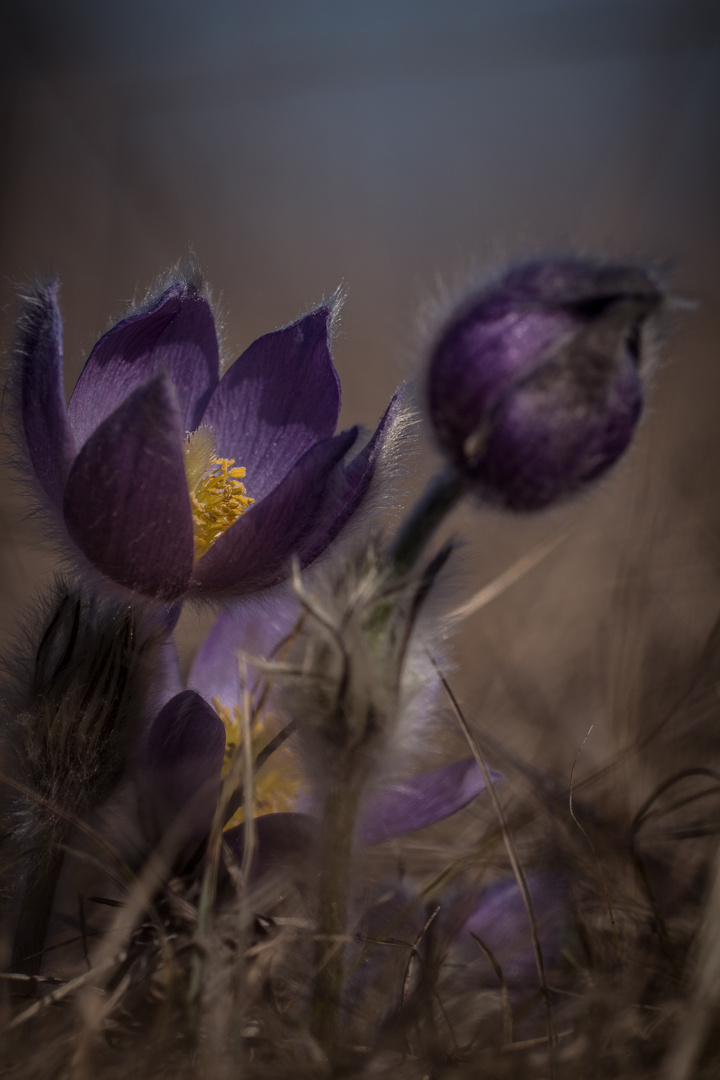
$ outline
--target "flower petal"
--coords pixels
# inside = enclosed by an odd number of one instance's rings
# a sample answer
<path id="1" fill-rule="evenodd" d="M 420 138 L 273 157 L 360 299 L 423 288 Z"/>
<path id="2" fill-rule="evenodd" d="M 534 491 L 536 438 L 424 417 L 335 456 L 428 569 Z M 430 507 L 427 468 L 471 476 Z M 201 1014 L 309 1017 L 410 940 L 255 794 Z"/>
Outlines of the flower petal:
<path id="1" fill-rule="evenodd" d="M 185 591 L 191 575 L 193 556 L 193 527 L 182 452 L 182 429 L 175 389 L 164 372 L 148 384 L 135 390 L 97 429 L 79 452 L 70 474 L 65 493 L 65 517 L 69 533 L 92 564 L 114 581 L 159 599 L 174 599 Z"/>
<path id="2" fill-rule="evenodd" d="M 328 308 L 321 307 L 288 327 L 262 337 L 253 343 L 227 371 L 214 391 L 201 422 L 212 426 L 216 435 L 218 456 L 232 458 L 247 470 L 246 484 L 249 495 L 259 501 L 278 485 L 292 467 L 314 443 L 334 434 L 340 406 L 340 385 L 329 350 L 328 331 L 331 314 Z"/>
<path id="3" fill-rule="evenodd" d="M 318 512 L 324 498 L 329 477 L 352 445 L 357 435 L 356 428 L 313 445 L 275 489 L 240 518 L 215 542 L 196 564 L 192 584 L 193 589 L 206 595 L 240 596 L 269 587 L 287 576 L 291 557 L 302 547 L 306 537 L 316 531 Z"/>
<path id="4" fill-rule="evenodd" d="M 216 619 L 195 656 L 188 678 L 188 685 L 195 689 L 210 703 L 215 696 L 224 705 L 230 707 L 242 704 L 238 660 L 239 653 L 268 660 L 276 645 L 291 631 L 299 616 L 298 604 L 293 595 L 286 590 L 279 590 L 256 597 L 249 597 L 226 608 Z M 254 695 L 256 679 L 255 671 L 248 671 L 250 693 Z"/>
<path id="5" fill-rule="evenodd" d="M 318 515 L 318 524 L 313 534 L 306 541 L 298 556 L 303 567 L 307 566 L 324 551 L 340 532 L 357 509 L 367 492 L 372 480 L 385 443 L 400 415 L 402 407 L 401 393 L 396 393 L 391 400 L 374 434 L 362 450 L 346 465 L 333 474 L 332 483 L 328 484 L 324 501 Z"/>
<path id="6" fill-rule="evenodd" d="M 219 376 L 218 344 L 213 316 L 208 301 L 193 286 L 181 281 L 168 289 L 149 311 L 127 317 L 105 334 L 94 347 L 81 373 L 70 401 L 68 411 L 78 445 L 82 445 L 99 425 L 135 389 L 163 370 L 168 372 L 177 389 L 180 406 L 180 426 L 183 434 L 196 428 Z"/>
<path id="7" fill-rule="evenodd" d="M 225 745 L 225 729 L 215 711 L 196 693 L 186 690 L 172 698 L 159 713 L 152 725 L 142 752 L 141 773 L 144 784 L 152 795 L 155 823 L 161 833 L 172 827 L 177 828 L 185 840 L 190 839 L 199 843 L 209 832 L 218 796 Z"/>
<path id="8" fill-rule="evenodd" d="M 56 300 L 58 285 L 38 286 L 27 302 L 21 323 L 17 352 L 20 368 L 20 406 L 23 432 L 30 460 L 36 475 L 47 495 L 59 507 L 62 501 L 62 493 L 75 453 L 74 441 L 68 420 L 63 389 L 62 362 L 62 323 Z"/>
<path id="9" fill-rule="evenodd" d="M 473 935 L 491 950 L 506 982 L 537 981 L 537 972 L 528 913 L 515 878 L 495 883 L 485 890 L 471 915 L 464 923 L 458 936 L 458 941 L 476 949 L 479 960 L 481 955 Z M 531 897 L 544 960 L 548 968 L 555 967 L 561 958 L 561 947 L 568 920 L 568 884 L 560 875 L 537 874 L 528 876 L 527 882 Z M 488 967 L 488 973 L 494 981 L 493 974 Z"/>
<path id="10" fill-rule="evenodd" d="M 460 761 L 425 772 L 402 783 L 393 785 L 371 796 L 360 811 L 357 836 L 362 845 L 372 845 L 444 819 L 463 808 L 485 789 L 485 781 L 474 758 L 467 758 Z M 500 779 L 499 774 L 493 774 L 494 779 Z"/>
<path id="11" fill-rule="evenodd" d="M 153 627 L 160 636 L 153 662 L 152 680 L 148 700 L 148 713 L 153 716 L 160 712 L 167 702 L 185 689 L 185 683 L 182 677 L 179 658 L 173 633 L 182 611 L 183 603 L 182 597 L 172 605 L 152 607 L 146 611 L 145 616 L 148 628 Z"/>
<path id="12" fill-rule="evenodd" d="M 151 699 L 154 710 L 158 712 L 173 698 L 182 692 L 184 688 L 176 645 L 172 636 L 168 635 L 159 645 L 155 658 L 153 670 L 153 683 L 151 691 Z"/>

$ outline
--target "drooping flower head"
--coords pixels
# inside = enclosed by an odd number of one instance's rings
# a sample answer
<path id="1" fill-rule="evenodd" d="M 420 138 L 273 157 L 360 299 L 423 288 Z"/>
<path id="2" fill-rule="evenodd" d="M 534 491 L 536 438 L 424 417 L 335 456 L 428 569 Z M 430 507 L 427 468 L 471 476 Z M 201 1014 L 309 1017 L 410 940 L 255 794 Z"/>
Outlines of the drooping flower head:
<path id="1" fill-rule="evenodd" d="M 93 347 L 66 409 L 62 385 L 62 332 L 55 285 L 38 287 L 26 307 L 17 348 L 20 431 L 38 484 L 82 558 L 111 581 L 151 598 L 171 602 L 186 595 L 239 596 L 264 588 L 285 577 L 293 554 L 304 566 L 321 553 L 347 522 L 367 491 L 394 405 L 388 411 L 371 441 L 348 463 L 344 460 L 359 435 L 356 428 L 334 436 L 340 405 L 340 387 L 329 349 L 330 307 L 324 305 L 284 329 L 257 339 L 220 378 L 218 341 L 211 308 L 201 288 L 189 280 L 177 281 L 141 310 L 120 321 Z"/>
<path id="2" fill-rule="evenodd" d="M 577 491 L 613 466 L 630 442 L 643 405 L 643 383 L 647 361 L 647 323 L 663 302 L 661 292 L 645 271 L 636 267 L 600 263 L 578 259 L 548 259 L 514 267 L 494 283 L 473 295 L 452 314 L 432 348 L 426 386 L 428 410 L 438 443 L 457 469 L 484 499 L 514 510 L 538 510 Z"/>

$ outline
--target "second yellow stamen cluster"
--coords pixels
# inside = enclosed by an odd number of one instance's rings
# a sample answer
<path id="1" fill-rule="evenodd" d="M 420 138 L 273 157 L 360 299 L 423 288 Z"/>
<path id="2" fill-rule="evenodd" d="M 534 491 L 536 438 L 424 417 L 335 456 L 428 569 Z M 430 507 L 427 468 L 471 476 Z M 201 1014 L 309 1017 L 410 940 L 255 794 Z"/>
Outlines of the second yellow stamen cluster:
<path id="1" fill-rule="evenodd" d="M 291 811 L 302 784 L 295 757 L 289 747 L 282 745 L 254 778 L 253 803 L 253 816 L 257 817 L 263 814 Z M 222 773 L 223 777 L 227 774 L 237 753 L 242 752 L 242 716 L 239 708 L 227 708 L 215 697 L 212 703 L 224 725 L 226 734 L 226 745 Z M 267 718 L 260 717 L 254 721 L 252 729 L 252 754 L 254 759 L 268 743 L 272 735 L 268 730 L 269 724 Z M 245 812 L 240 808 L 228 823 L 226 829 L 243 822 Z"/>

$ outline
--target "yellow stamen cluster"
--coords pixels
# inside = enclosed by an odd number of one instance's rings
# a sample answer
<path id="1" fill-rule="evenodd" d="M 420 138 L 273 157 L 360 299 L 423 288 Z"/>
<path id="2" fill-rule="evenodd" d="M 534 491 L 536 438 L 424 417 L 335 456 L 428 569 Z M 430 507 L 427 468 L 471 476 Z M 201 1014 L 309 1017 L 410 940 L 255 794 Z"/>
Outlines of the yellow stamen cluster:
<path id="1" fill-rule="evenodd" d="M 255 501 L 248 496 L 242 480 L 246 472 L 245 467 L 234 467 L 234 459 L 218 458 L 215 452 L 215 437 L 212 428 L 206 426 L 188 434 L 183 448 L 186 474 L 192 510 L 195 560 L 199 559 L 210 547 Z"/>
<path id="2" fill-rule="evenodd" d="M 254 780 L 253 817 L 265 814 L 290 811 L 302 786 L 302 782 L 295 756 L 287 746 L 283 745 L 275 751 L 270 759 L 259 771 Z M 221 704 L 217 698 L 213 698 L 213 705 L 224 725 L 226 734 L 226 745 L 222 773 L 223 779 L 227 774 L 236 755 L 242 751 L 242 715 L 238 706 L 231 709 Z M 256 719 L 252 728 L 252 754 L 255 759 L 275 733 L 268 730 L 272 725 L 271 717 L 264 716 Z M 227 829 L 244 822 L 244 811 L 241 807 L 226 824 Z"/>

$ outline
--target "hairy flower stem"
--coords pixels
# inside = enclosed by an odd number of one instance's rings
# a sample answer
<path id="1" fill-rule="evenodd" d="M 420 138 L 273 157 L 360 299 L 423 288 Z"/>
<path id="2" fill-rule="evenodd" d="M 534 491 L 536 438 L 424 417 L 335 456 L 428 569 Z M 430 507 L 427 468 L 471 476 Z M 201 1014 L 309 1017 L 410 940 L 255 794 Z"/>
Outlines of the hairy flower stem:
<path id="1" fill-rule="evenodd" d="M 31 975 L 38 974 L 41 966 L 46 935 L 65 852 L 64 845 L 69 829 L 66 825 L 59 823 L 48 828 L 46 836 L 33 855 L 23 890 L 13 944 L 11 969 Z"/>
<path id="2" fill-rule="evenodd" d="M 311 1032 L 325 1051 L 330 1052 L 337 1043 L 339 1033 L 341 1003 L 344 978 L 344 959 L 350 880 L 351 860 L 357 809 L 362 788 L 348 754 L 346 768 L 338 770 L 326 794 L 323 812 L 321 847 L 322 858 L 319 881 L 315 949 L 315 970 L 311 1014 Z"/>
<path id="3" fill-rule="evenodd" d="M 390 549 L 389 556 L 393 574 L 399 578 L 404 577 L 414 566 L 435 531 L 447 515 L 455 506 L 467 490 L 466 482 L 453 467 L 448 469 L 434 477 L 402 526 Z"/>

